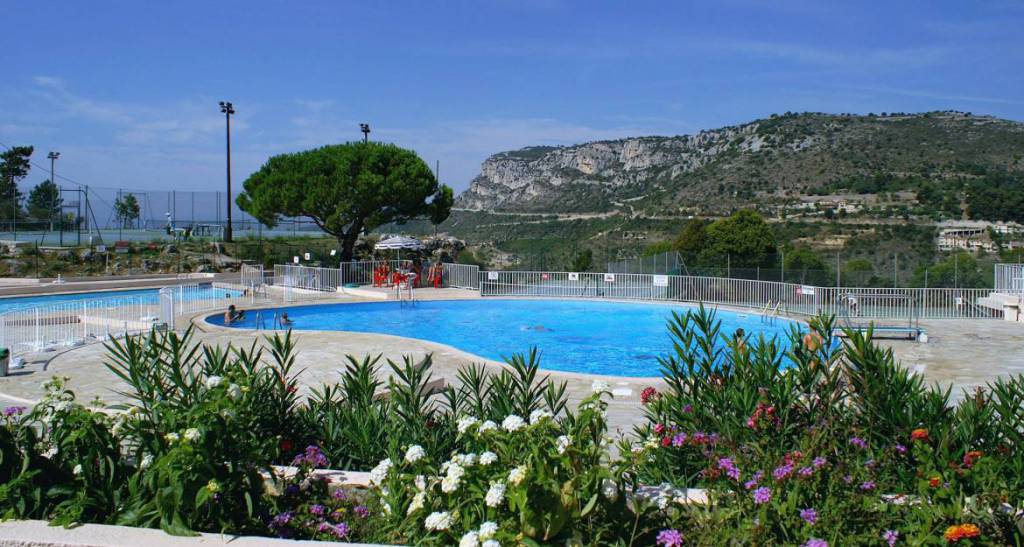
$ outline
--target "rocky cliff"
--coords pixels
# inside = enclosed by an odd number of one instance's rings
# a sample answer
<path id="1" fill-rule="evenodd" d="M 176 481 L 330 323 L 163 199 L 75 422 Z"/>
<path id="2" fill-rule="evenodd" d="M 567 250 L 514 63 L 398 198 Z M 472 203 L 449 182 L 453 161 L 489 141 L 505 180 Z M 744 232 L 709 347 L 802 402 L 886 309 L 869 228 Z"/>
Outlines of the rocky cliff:
<path id="1" fill-rule="evenodd" d="M 685 136 L 632 138 L 562 147 L 532 147 L 496 154 L 485 161 L 478 176 L 457 200 L 456 207 L 473 210 L 540 212 L 599 212 L 625 207 L 654 214 L 696 207 L 711 210 L 754 199 L 796 195 L 820 189 L 838 189 L 851 186 L 861 179 L 880 176 L 942 180 L 968 175 L 978 168 L 1024 171 L 1024 123 L 956 112 L 933 112 L 921 114 L 841 115 L 821 114 L 787 114 Z"/>

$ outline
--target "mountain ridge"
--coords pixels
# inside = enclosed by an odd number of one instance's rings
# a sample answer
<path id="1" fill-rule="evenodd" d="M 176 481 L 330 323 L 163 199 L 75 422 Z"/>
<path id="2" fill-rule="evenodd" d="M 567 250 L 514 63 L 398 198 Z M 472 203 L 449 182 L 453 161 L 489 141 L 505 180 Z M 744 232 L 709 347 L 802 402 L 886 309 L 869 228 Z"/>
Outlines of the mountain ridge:
<path id="1" fill-rule="evenodd" d="M 1024 172 L 1024 122 L 953 111 L 934 112 L 855 115 L 816 113 L 789 113 L 687 135 L 673 136 L 646 136 L 596 141 L 567 146 L 534 146 L 496 153 L 482 163 L 481 172 L 456 200 L 456 207 L 465 210 L 547 213 L 584 213 L 626 208 L 648 214 L 691 212 L 706 214 L 729 210 L 748 202 L 786 202 L 808 194 L 857 188 L 873 178 L 896 179 L 888 188 L 916 187 L 925 182 L 941 183 L 990 171 Z"/>

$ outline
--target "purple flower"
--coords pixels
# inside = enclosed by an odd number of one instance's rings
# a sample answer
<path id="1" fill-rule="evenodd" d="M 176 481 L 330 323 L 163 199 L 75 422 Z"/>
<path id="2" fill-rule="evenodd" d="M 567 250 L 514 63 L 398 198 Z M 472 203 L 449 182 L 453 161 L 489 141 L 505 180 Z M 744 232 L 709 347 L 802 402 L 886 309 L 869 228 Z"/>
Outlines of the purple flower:
<path id="1" fill-rule="evenodd" d="M 274 517 L 271 522 L 271 527 L 281 527 L 287 525 L 291 521 L 294 516 L 293 512 L 288 511 L 279 514 Z"/>
<path id="2" fill-rule="evenodd" d="M 848 474 L 843 477 L 843 481 L 847 484 L 848 484 L 852 483 L 853 479 L 854 478 L 850 475 Z"/>
<path id="3" fill-rule="evenodd" d="M 27 407 L 21 406 L 12 406 L 4 408 L 3 413 L 4 417 L 10 417 L 24 413 L 27 409 Z"/>
<path id="4" fill-rule="evenodd" d="M 897 453 L 901 455 L 905 455 L 908 451 L 907 447 L 901 444 L 896 444 L 894 448 Z"/>
<path id="5" fill-rule="evenodd" d="M 686 433 L 682 432 L 675 435 L 672 439 L 672 444 L 674 447 L 678 447 L 682 446 L 685 442 L 687 438 Z"/>
<path id="6" fill-rule="evenodd" d="M 686 413 L 692 413 L 693 409 L 693 408 L 692 404 L 685 404 L 683 408 L 683 412 Z"/>
<path id="7" fill-rule="evenodd" d="M 325 514 L 326 510 L 325 506 L 318 504 L 316 504 L 309 507 L 309 513 L 315 516 L 321 517 Z"/>
<path id="8" fill-rule="evenodd" d="M 720 458 L 718 461 L 718 467 L 728 476 L 734 480 L 739 480 L 740 476 L 740 470 L 736 467 L 732 458 Z"/>
<path id="9" fill-rule="evenodd" d="M 822 539 L 815 538 L 811 538 L 803 544 L 803 547 L 828 547 L 828 542 Z"/>
<path id="10" fill-rule="evenodd" d="M 753 475 L 751 479 L 744 484 L 745 490 L 750 490 L 756 487 L 761 479 L 763 478 L 763 471 L 758 471 Z"/>
<path id="11" fill-rule="evenodd" d="M 297 466 L 302 466 L 303 464 L 307 464 L 315 468 L 324 468 L 328 466 L 328 461 L 326 457 L 322 452 L 320 448 L 314 445 L 311 445 L 306 448 L 305 452 L 296 456 L 293 461 L 292 465 Z"/>
<path id="12" fill-rule="evenodd" d="M 284 491 L 285 495 L 295 495 L 299 493 L 300 489 L 298 485 L 293 484 L 288 486 L 287 486 Z"/>
<path id="13" fill-rule="evenodd" d="M 321 523 L 318 528 L 318 532 L 323 533 L 330 533 L 337 538 L 345 538 L 349 533 L 349 526 L 344 522 L 337 525 L 332 525 L 328 523 Z"/>
<path id="14" fill-rule="evenodd" d="M 799 514 L 801 518 L 809 524 L 813 526 L 816 522 L 817 516 L 817 511 L 813 508 L 807 508 L 800 510 Z"/>
<path id="15" fill-rule="evenodd" d="M 681 547 L 683 544 L 683 536 L 679 530 L 673 529 L 663 529 L 657 536 L 656 541 L 657 545 L 664 547 Z"/>
<path id="16" fill-rule="evenodd" d="M 355 514 L 361 518 L 367 518 L 370 513 L 369 509 L 363 505 L 359 505 L 354 508 L 353 511 Z"/>
<path id="17" fill-rule="evenodd" d="M 787 463 L 775 469 L 772 474 L 774 479 L 777 481 L 781 481 L 791 475 L 794 470 L 794 468 L 792 464 Z"/>
<path id="18" fill-rule="evenodd" d="M 826 465 L 827 461 L 826 458 L 820 456 L 813 459 L 812 464 L 815 469 L 818 469 Z"/>
<path id="19" fill-rule="evenodd" d="M 753 497 L 755 504 L 760 505 L 769 502 L 771 499 L 771 489 L 767 487 L 759 487 L 753 491 Z"/>
<path id="20" fill-rule="evenodd" d="M 869 491 L 874 490 L 876 485 L 874 481 L 869 480 L 861 484 L 860 487 L 862 490 Z"/>
<path id="21" fill-rule="evenodd" d="M 807 467 L 802 467 L 798 472 L 798 474 L 802 477 L 809 477 L 813 474 L 814 470 L 815 469 L 809 466 L 805 466 Z"/>
<path id="22" fill-rule="evenodd" d="M 861 449 L 866 449 L 868 445 L 866 441 L 858 437 L 853 437 L 849 439 L 849 444 L 850 444 Z"/>
<path id="23" fill-rule="evenodd" d="M 894 530 L 887 530 L 883 533 L 882 537 L 887 543 L 889 547 L 893 547 L 897 541 L 899 536 L 898 531 Z"/>
<path id="24" fill-rule="evenodd" d="M 342 488 L 338 488 L 332 492 L 332 497 L 336 500 L 343 500 L 347 499 L 347 493 Z"/>

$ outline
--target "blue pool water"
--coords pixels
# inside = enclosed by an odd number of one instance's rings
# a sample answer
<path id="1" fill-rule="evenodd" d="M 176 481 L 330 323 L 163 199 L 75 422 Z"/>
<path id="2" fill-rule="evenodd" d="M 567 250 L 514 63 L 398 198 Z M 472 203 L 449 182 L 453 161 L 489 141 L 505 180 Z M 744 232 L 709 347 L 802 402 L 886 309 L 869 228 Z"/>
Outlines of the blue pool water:
<path id="1" fill-rule="evenodd" d="M 683 313 L 692 308 L 683 305 L 567 300 L 522 300 L 483 299 L 459 301 L 421 301 L 412 307 L 393 302 L 299 306 L 286 309 L 295 330 L 331 330 L 381 333 L 426 340 L 446 344 L 483 357 L 498 360 L 516 353 L 525 353 L 535 345 L 542 353 L 541 367 L 546 369 L 618 376 L 651 377 L 660 375 L 657 357 L 666 355 L 672 348 L 666 326 L 673 310 Z M 716 315 L 722 322 L 722 333 L 730 335 L 741 327 L 749 335 L 779 336 L 782 342 L 791 322 L 779 319 L 774 325 L 764 325 L 758 315 L 719 310 Z M 241 328 L 256 328 L 256 313 L 248 313 L 243 321 L 232 325 Z M 223 317 L 219 314 L 206 318 L 209 323 L 223 326 Z M 272 327 L 273 309 L 262 313 L 266 326 Z"/>
<path id="2" fill-rule="evenodd" d="M 159 300 L 159 289 L 145 289 L 123 290 L 40 295 L 21 297 L 0 298 L 0 313 L 23 308 L 47 304 L 57 304 L 102 298 L 141 297 L 143 302 L 149 304 L 157 304 Z M 225 289 L 214 288 L 210 285 L 197 292 L 190 293 L 190 299 L 201 298 L 211 295 L 222 297 L 229 295 L 233 297 L 240 295 L 240 291 Z"/>

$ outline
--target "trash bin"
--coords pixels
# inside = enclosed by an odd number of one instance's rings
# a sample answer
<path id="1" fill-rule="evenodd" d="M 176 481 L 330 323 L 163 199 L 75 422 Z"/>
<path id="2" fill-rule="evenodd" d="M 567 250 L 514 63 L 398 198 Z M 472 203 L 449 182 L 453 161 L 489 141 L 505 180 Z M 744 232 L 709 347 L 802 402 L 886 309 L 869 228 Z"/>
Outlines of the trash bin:
<path id="1" fill-rule="evenodd" d="M 10 352 L 8 348 L 0 348 L 0 377 L 4 377 L 8 375 L 10 362 Z"/>

